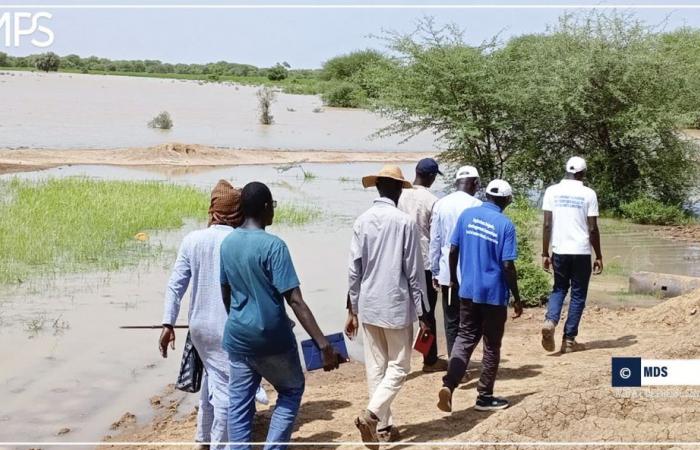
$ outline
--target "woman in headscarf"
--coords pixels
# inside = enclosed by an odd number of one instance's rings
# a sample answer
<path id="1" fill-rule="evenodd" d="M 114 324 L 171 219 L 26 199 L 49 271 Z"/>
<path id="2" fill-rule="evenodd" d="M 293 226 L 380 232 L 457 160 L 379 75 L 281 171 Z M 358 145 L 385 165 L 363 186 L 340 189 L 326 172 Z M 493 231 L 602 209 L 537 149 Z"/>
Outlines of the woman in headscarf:
<path id="1" fill-rule="evenodd" d="M 222 340 L 227 314 L 221 297 L 220 280 L 220 246 L 225 237 L 243 221 L 240 206 L 240 191 L 224 180 L 220 180 L 212 191 L 207 228 L 191 232 L 183 239 L 166 289 L 162 331 L 159 342 L 162 356 L 166 358 L 168 345 L 174 350 L 175 337 L 173 326 L 176 322 L 183 296 L 191 283 L 191 297 L 188 315 L 190 337 L 203 363 L 205 371 L 202 383 L 197 423 L 196 442 L 227 442 L 227 422 L 229 367 L 228 356 L 222 348 Z M 258 401 L 268 402 L 263 390 L 257 394 Z M 222 444 L 213 448 L 225 448 Z"/>

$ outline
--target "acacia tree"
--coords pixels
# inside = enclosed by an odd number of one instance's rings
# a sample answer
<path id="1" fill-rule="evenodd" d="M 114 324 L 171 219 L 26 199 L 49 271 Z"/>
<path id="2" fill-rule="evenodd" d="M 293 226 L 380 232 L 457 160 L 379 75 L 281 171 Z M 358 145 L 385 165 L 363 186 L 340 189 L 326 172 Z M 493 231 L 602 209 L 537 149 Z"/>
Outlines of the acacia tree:
<path id="1" fill-rule="evenodd" d="M 426 130 L 434 132 L 446 147 L 441 157 L 448 162 L 477 164 L 485 179 L 504 176 L 524 188 L 550 183 L 562 176 L 564 160 L 575 153 L 589 159 L 589 178 L 605 207 L 616 207 L 622 202 L 646 195 L 677 204 L 683 201 L 694 178 L 693 145 L 677 132 L 700 105 L 691 101 L 679 101 L 679 96 L 694 97 L 687 72 L 691 61 L 697 64 L 700 52 L 694 54 L 691 46 L 681 45 L 683 52 L 663 41 L 663 35 L 643 26 L 628 16 L 594 14 L 586 16 L 564 16 L 557 26 L 540 35 L 521 36 L 499 46 L 496 39 L 479 46 L 467 46 L 455 26 L 437 28 L 431 18 L 422 21 L 416 32 L 408 35 L 392 34 L 386 37 L 390 51 L 397 55 L 392 66 L 377 68 L 372 75 L 378 92 L 377 109 L 392 120 L 391 125 L 379 131 L 379 135 L 403 134 L 407 138 Z"/>

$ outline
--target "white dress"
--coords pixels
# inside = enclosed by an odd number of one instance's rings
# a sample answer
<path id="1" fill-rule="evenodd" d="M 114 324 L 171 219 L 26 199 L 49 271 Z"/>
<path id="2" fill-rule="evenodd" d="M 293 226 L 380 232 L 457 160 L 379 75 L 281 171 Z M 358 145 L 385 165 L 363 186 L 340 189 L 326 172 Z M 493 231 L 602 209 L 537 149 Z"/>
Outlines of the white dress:
<path id="1" fill-rule="evenodd" d="M 221 296 L 220 279 L 220 244 L 234 228 L 226 225 L 213 225 L 208 228 L 191 232 L 183 239 L 166 289 L 163 319 L 162 323 L 174 325 L 178 316 L 183 296 L 191 283 L 191 297 L 188 315 L 189 330 L 192 341 L 205 367 L 205 373 L 202 384 L 196 441 L 201 442 L 227 442 L 227 422 L 229 367 L 228 355 L 222 347 L 222 341 L 227 315 Z M 259 401 L 265 400 L 263 391 L 256 396 Z M 179 341 L 184 342 L 183 335 Z"/>

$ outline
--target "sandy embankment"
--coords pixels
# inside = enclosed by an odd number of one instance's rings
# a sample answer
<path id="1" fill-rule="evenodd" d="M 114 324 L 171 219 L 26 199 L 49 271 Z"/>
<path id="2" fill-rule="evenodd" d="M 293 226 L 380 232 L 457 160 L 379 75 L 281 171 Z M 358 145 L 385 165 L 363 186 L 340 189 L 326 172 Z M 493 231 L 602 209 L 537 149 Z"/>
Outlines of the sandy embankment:
<path id="1" fill-rule="evenodd" d="M 610 356 L 636 356 L 654 359 L 700 359 L 700 344 L 697 339 L 697 331 L 700 327 L 700 291 L 670 300 L 650 309 L 617 311 L 589 306 L 584 317 L 579 337 L 588 349 L 571 355 L 547 354 L 540 346 L 541 310 L 528 310 L 521 319 L 508 322 L 496 391 L 512 401 L 511 409 L 495 413 L 480 413 L 472 409 L 480 357 L 478 348 L 471 371 L 472 379 L 455 391 L 453 412 L 450 416 L 441 412 L 435 406 L 442 374 L 422 374 L 418 357 L 413 357 L 413 371 L 394 405 L 395 420 L 404 440 L 410 442 L 440 441 L 561 442 L 691 442 L 700 440 L 700 390 L 686 387 L 658 387 L 618 390 L 611 389 Z M 339 442 L 360 440 L 351 420 L 366 403 L 367 397 L 363 365 L 351 363 L 332 373 L 310 373 L 307 378 L 307 388 L 293 438 L 296 442 Z M 159 400 L 153 403 L 157 416 L 153 423 L 116 427 L 112 439 L 119 441 L 191 441 L 195 427 L 194 412 L 183 418 L 178 418 L 178 403 Z M 270 408 L 264 408 L 257 414 L 253 438 L 258 441 L 263 440 L 270 416 Z M 339 448 L 336 444 L 316 448 Z M 669 448 L 660 445 L 649 448 Z M 168 448 L 144 446 L 140 448 Z"/>
<path id="2" fill-rule="evenodd" d="M 411 162 L 427 156 L 434 156 L 428 152 L 354 152 L 311 150 L 305 151 L 228 149 L 186 144 L 172 143 L 154 147 L 98 150 L 30 149 L 0 149 L 0 172 L 26 171 L 65 165 L 105 165 L 128 166 L 222 166 L 272 164 L 287 164 L 297 162 L 320 163 L 383 162 Z"/>

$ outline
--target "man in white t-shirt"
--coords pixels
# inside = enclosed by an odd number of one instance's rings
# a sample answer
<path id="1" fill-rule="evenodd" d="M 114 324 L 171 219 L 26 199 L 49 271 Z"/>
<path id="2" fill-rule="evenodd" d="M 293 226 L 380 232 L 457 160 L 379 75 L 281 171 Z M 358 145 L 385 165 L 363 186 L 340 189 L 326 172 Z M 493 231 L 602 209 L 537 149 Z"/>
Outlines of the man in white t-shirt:
<path id="1" fill-rule="evenodd" d="M 445 332 L 448 356 L 449 357 L 458 332 L 460 319 L 459 315 L 460 305 L 456 284 L 450 289 L 449 255 L 451 246 L 450 239 L 459 217 L 465 209 L 482 205 L 482 202 L 473 196 L 479 188 L 479 172 L 474 166 L 463 166 L 458 169 L 455 179 L 455 191 L 437 201 L 433 208 L 430 229 L 429 255 L 430 263 L 429 267 L 432 274 L 432 284 L 435 289 L 441 291 Z"/>
<path id="2" fill-rule="evenodd" d="M 554 287 L 549 299 L 545 321 L 542 330 L 542 344 L 546 351 L 555 351 L 554 332 L 560 318 L 564 300 L 570 287 L 571 293 L 567 319 L 564 328 L 561 353 L 569 353 L 584 348 L 574 340 L 578 333 L 578 329 L 585 305 L 591 273 L 600 274 L 603 268 L 599 229 L 597 224 L 598 204 L 596 193 L 582 184 L 586 173 L 586 163 L 583 158 L 575 156 L 569 159 L 566 164 L 566 176 L 561 182 L 546 189 L 542 208 L 544 212 L 543 239 L 543 268 L 549 272 L 553 267 L 554 275 Z M 596 259 L 591 267 L 591 247 L 595 251 Z M 550 259 L 550 242 L 552 254 Z"/>

